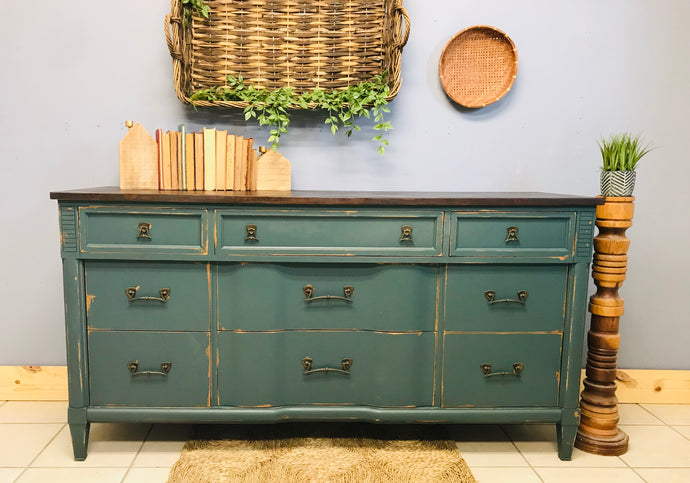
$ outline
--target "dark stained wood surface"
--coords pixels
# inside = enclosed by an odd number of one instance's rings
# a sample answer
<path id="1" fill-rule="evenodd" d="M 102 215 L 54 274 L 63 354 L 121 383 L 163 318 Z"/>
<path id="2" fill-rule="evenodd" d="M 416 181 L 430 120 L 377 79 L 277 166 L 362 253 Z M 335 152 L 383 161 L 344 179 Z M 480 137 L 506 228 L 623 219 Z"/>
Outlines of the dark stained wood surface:
<path id="1" fill-rule="evenodd" d="M 409 206 L 574 206 L 593 206 L 603 204 L 603 198 L 599 197 L 532 192 L 388 192 L 380 191 L 196 191 L 122 190 L 117 187 L 100 187 L 94 188 L 50 192 L 50 198 L 62 201 L 89 202 L 135 202 L 227 204 L 286 205 Z"/>

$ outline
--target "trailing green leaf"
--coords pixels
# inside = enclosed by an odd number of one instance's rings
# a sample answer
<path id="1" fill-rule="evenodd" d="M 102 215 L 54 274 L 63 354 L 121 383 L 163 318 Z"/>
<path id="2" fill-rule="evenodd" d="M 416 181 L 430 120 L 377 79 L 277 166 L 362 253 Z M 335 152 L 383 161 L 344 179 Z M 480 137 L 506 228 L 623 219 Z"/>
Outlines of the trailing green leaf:
<path id="1" fill-rule="evenodd" d="M 287 132 L 290 121 L 288 110 L 299 108 L 306 109 L 310 107 L 326 111 L 324 123 L 329 125 L 334 136 L 341 127 L 346 129 L 346 136 L 350 137 L 354 131 L 361 131 L 355 120 L 362 117 L 369 119 L 373 113 L 375 123 L 373 130 L 385 133 L 393 128 L 390 122 L 384 121 L 384 114 L 390 112 L 387 106 L 390 87 L 385 83 L 386 73 L 376 76 L 371 80 L 341 90 L 325 91 L 318 88 L 296 95 L 292 88 L 286 87 L 273 90 L 261 89 L 245 85 L 242 76 L 228 76 L 226 85 L 199 90 L 191 96 L 192 105 L 197 101 L 217 102 L 222 101 L 239 101 L 249 104 L 244 110 L 245 120 L 256 119 L 261 126 L 266 125 L 274 127 L 270 132 L 269 141 L 275 151 L 279 146 L 280 135 Z M 379 143 L 378 151 L 381 155 L 389 142 L 379 134 L 372 139 Z"/>
<path id="2" fill-rule="evenodd" d="M 627 133 L 615 134 L 598 142 L 603 161 L 602 168 L 603 171 L 634 171 L 640 159 L 648 153 L 652 149 L 649 144 L 643 145 L 638 135 L 634 137 Z"/>
<path id="3" fill-rule="evenodd" d="M 191 18 L 192 9 L 198 14 L 204 18 L 209 19 L 209 6 L 205 2 L 205 0 L 182 0 L 184 11 L 184 18 L 185 24 L 188 24 Z"/>

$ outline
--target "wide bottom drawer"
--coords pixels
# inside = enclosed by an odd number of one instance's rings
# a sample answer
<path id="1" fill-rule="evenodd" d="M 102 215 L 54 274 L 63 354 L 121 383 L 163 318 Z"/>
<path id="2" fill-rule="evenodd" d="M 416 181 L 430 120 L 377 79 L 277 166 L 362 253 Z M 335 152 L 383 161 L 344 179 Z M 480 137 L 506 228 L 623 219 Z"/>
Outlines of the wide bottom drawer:
<path id="1" fill-rule="evenodd" d="M 225 332 L 218 335 L 219 360 L 218 375 L 219 405 L 260 407 L 292 405 L 357 404 L 389 407 L 408 406 L 429 406 L 433 404 L 434 354 L 434 333 L 389 333 L 358 331 L 288 331 L 284 332 Z"/>
<path id="2" fill-rule="evenodd" d="M 89 339 L 89 359 L 90 399 L 92 405 L 118 405 L 174 407 L 210 405 L 210 365 L 209 360 L 210 338 L 208 333 L 169 333 L 124 331 L 118 332 L 90 332 Z"/>
<path id="3" fill-rule="evenodd" d="M 444 339 L 443 383 L 442 407 L 497 406 L 554 406 L 558 404 L 558 393 L 560 374 L 562 336 L 558 333 L 551 334 L 445 334 Z"/>

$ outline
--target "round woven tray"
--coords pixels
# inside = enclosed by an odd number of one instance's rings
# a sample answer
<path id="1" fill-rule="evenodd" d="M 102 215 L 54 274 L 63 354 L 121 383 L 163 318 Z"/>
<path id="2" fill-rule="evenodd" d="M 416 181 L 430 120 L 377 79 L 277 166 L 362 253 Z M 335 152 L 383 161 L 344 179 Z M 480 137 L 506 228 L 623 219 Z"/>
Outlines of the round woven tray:
<path id="1" fill-rule="evenodd" d="M 443 88 L 448 96 L 460 105 L 470 108 L 479 108 L 500 100 L 511 88 L 517 73 L 517 50 L 511 39 L 502 31 L 490 26 L 477 25 L 461 30 L 447 43 L 441 55 L 439 63 L 439 74 Z"/>

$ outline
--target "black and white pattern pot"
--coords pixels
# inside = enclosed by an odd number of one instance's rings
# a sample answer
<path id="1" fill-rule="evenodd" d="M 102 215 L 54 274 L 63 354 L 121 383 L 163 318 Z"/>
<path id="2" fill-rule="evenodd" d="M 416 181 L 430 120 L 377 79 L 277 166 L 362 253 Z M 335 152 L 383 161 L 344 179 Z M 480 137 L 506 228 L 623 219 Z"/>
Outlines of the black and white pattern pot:
<path id="1" fill-rule="evenodd" d="M 635 184 L 636 175 L 636 171 L 601 171 L 600 185 L 602 196 L 609 197 L 625 197 L 632 196 Z"/>

